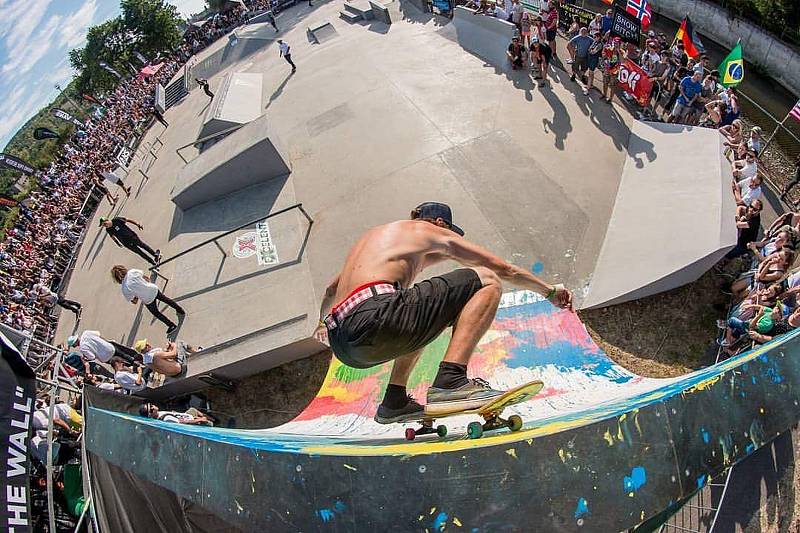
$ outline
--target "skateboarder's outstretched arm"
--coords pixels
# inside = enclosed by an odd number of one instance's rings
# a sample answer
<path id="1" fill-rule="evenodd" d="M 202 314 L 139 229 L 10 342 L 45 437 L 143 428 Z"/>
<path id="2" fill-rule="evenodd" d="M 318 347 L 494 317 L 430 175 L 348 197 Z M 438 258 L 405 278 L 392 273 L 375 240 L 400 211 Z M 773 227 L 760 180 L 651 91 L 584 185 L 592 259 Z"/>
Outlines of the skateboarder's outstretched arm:
<path id="1" fill-rule="evenodd" d="M 322 321 L 333 304 L 333 300 L 337 291 L 341 273 L 338 273 L 332 280 L 327 287 L 321 303 L 319 320 Z"/>
<path id="2" fill-rule="evenodd" d="M 572 302 L 572 296 L 569 290 L 561 286 L 550 285 L 525 269 L 512 264 L 483 248 L 449 231 L 442 230 L 439 245 L 443 248 L 443 252 L 450 258 L 466 266 L 489 268 L 502 279 L 515 286 L 532 290 L 544 296 L 557 306 L 564 308 L 571 308 Z"/>

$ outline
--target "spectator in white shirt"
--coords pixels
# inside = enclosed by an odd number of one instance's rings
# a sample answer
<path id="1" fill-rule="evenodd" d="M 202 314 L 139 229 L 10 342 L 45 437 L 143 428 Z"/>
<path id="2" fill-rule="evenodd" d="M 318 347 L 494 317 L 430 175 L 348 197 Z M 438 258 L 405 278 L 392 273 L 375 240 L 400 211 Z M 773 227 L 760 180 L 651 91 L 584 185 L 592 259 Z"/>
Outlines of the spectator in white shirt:
<path id="1" fill-rule="evenodd" d="M 185 412 L 167 411 L 161 411 L 154 404 L 146 403 L 140 406 L 139 412 L 140 416 L 157 419 L 166 422 L 194 425 L 200 425 L 213 426 L 213 423 L 210 419 L 195 408 L 188 408 Z"/>
<path id="2" fill-rule="evenodd" d="M 79 337 L 71 336 L 67 339 L 67 344 L 68 348 L 76 347 L 85 362 L 92 363 L 97 360 L 107 364 L 113 356 L 120 357 L 131 364 L 136 364 L 136 354 L 128 348 L 103 338 L 98 331 L 90 330 L 86 330 Z"/>
<path id="3" fill-rule="evenodd" d="M 177 325 L 165 316 L 158 308 L 156 302 L 160 301 L 173 308 L 177 313 L 179 320 L 186 314 L 183 308 L 174 301 L 163 294 L 155 284 L 145 279 L 142 271 L 137 269 L 129 269 L 122 265 L 115 265 L 111 271 L 112 279 L 121 285 L 122 294 L 130 303 L 137 304 L 140 300 L 152 315 L 167 326 L 167 335 L 169 336 L 177 330 Z"/>
<path id="4" fill-rule="evenodd" d="M 738 182 L 734 180 L 732 183 L 732 188 L 737 205 L 742 206 L 747 206 L 751 205 L 753 201 L 759 199 L 762 193 L 761 186 L 761 179 L 758 175 L 753 177 L 744 179 Z"/>
<path id="5" fill-rule="evenodd" d="M 732 163 L 732 172 L 734 177 L 740 179 L 752 178 L 757 176 L 757 166 L 756 157 L 753 152 L 748 152 L 746 155 L 744 160 L 737 160 Z"/>
<path id="6" fill-rule="evenodd" d="M 111 365 L 115 372 L 114 377 L 115 380 L 122 388 L 131 393 L 139 392 L 147 387 L 142 377 L 142 366 L 138 367 L 137 372 L 132 372 L 130 368 L 126 366 L 124 361 L 120 358 L 115 357 L 111 359 Z"/>

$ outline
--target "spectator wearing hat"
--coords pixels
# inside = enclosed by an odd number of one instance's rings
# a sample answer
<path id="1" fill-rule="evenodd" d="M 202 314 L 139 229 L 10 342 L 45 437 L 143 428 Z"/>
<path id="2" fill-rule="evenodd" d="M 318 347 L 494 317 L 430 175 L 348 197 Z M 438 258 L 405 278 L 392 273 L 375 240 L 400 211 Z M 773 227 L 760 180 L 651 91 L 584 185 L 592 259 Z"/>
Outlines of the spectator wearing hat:
<path id="1" fill-rule="evenodd" d="M 177 313 L 179 320 L 186 314 L 181 306 L 163 294 L 157 285 L 146 280 L 142 271 L 137 269 L 129 269 L 122 265 L 115 265 L 111 270 L 112 279 L 121 285 L 122 294 L 130 303 L 137 304 L 140 300 L 152 315 L 167 326 L 167 335 L 171 335 L 177 329 L 177 325 L 165 316 L 158 308 L 156 302 L 160 301 L 173 308 Z"/>
<path id="2" fill-rule="evenodd" d="M 165 422 L 194 425 L 214 426 L 213 422 L 205 415 L 195 408 L 190 408 L 183 412 L 173 411 L 167 411 L 159 410 L 158 407 L 151 403 L 146 403 L 140 406 L 139 412 L 140 416 L 160 420 Z"/>
<path id="3" fill-rule="evenodd" d="M 123 217 L 116 217 L 111 219 L 107 219 L 100 217 L 100 227 L 105 228 L 107 233 L 118 246 L 127 248 L 135 253 L 152 265 L 156 265 L 161 257 L 160 250 L 154 250 L 148 245 L 127 225 L 130 224 L 137 226 L 140 230 L 144 229 L 141 224 L 131 219 Z"/>
<path id="4" fill-rule="evenodd" d="M 67 348 L 76 348 L 81 356 L 87 364 L 87 370 L 92 370 L 92 362 L 97 361 L 108 363 L 112 357 L 116 356 L 121 358 L 130 364 L 135 364 L 140 357 L 129 349 L 113 341 L 109 341 L 101 336 L 100 332 L 95 330 L 85 330 L 79 337 L 75 336 L 70 336 L 67 340 Z"/>
<path id="5" fill-rule="evenodd" d="M 601 61 L 603 76 L 603 96 L 600 98 L 610 104 L 613 98 L 613 81 L 616 71 L 623 59 L 623 52 L 621 46 L 621 38 L 615 37 L 609 46 L 604 49 Z"/>
<path id="6" fill-rule="evenodd" d="M 142 367 L 139 365 L 135 371 L 125 365 L 125 361 L 117 357 L 111 357 L 110 364 L 114 371 L 114 379 L 122 388 L 130 393 L 138 392 L 145 389 L 147 386 L 143 379 L 142 372 Z"/>
<path id="7" fill-rule="evenodd" d="M 138 352 L 142 354 L 144 364 L 153 370 L 166 376 L 173 377 L 185 374 L 187 368 L 186 363 L 189 354 L 197 352 L 194 348 L 181 341 L 172 342 L 168 341 L 164 347 L 154 347 L 149 343 L 147 339 L 140 339 L 134 345 L 134 349 Z"/>
<path id="8" fill-rule="evenodd" d="M 552 59 L 552 52 L 548 44 L 534 36 L 532 37 L 531 52 L 531 57 L 532 65 L 536 65 L 538 68 L 538 72 L 534 77 L 539 81 L 538 86 L 541 87 L 546 86 L 549 67 Z"/>

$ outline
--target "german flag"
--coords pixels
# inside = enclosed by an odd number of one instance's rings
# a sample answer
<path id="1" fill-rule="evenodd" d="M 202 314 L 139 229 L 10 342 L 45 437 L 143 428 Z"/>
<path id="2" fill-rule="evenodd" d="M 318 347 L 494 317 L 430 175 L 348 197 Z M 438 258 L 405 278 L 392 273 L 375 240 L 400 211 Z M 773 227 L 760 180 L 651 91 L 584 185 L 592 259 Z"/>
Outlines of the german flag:
<path id="1" fill-rule="evenodd" d="M 681 25 L 676 34 L 675 40 L 683 41 L 685 53 L 690 57 L 694 58 L 699 56 L 703 47 L 700 42 L 699 37 L 695 35 L 692 24 L 688 16 L 686 16 L 683 20 Z"/>

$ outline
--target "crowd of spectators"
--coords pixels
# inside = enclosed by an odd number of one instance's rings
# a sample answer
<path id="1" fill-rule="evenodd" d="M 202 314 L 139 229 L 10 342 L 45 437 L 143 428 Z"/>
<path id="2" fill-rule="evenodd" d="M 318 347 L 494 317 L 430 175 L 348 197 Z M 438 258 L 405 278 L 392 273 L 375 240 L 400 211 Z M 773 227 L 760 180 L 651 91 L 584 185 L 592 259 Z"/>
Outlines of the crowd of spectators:
<path id="1" fill-rule="evenodd" d="M 104 183 L 112 183 L 119 175 L 114 170 L 122 163 L 116 158 L 120 148 L 128 144 L 131 138 L 139 135 L 152 118 L 154 86 L 172 76 L 179 66 L 177 59 L 168 59 L 155 76 L 148 78 L 132 78 L 121 83 L 115 91 L 103 98 L 53 163 L 35 176 L 39 186 L 18 206 L 20 215 L 0 246 L 0 321 L 15 329 L 32 333 L 41 340 L 49 341 L 54 329 L 56 318 L 52 311 L 56 304 L 80 315 L 81 304 L 64 299 L 58 293 L 89 217 L 99 201 L 99 194 L 106 194 L 111 202 L 117 201 Z"/>

